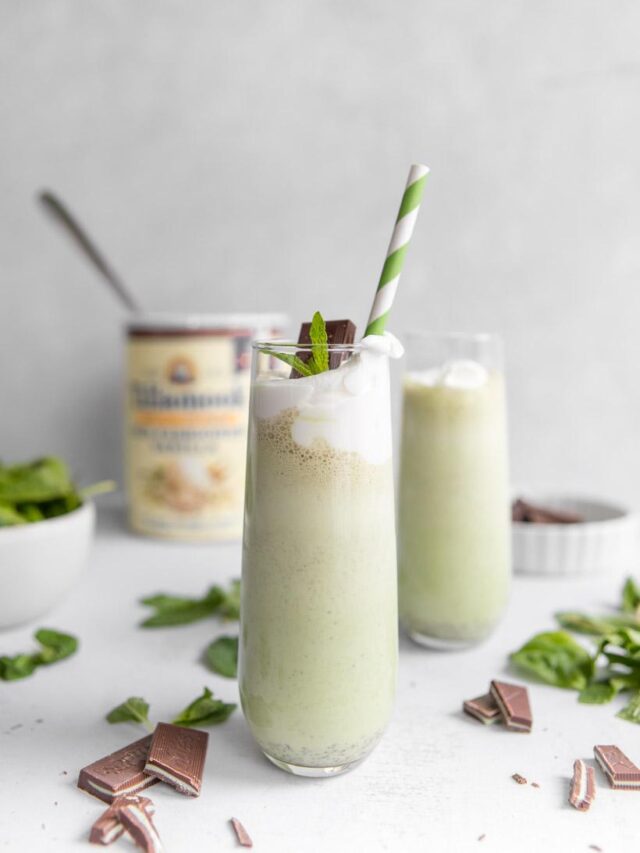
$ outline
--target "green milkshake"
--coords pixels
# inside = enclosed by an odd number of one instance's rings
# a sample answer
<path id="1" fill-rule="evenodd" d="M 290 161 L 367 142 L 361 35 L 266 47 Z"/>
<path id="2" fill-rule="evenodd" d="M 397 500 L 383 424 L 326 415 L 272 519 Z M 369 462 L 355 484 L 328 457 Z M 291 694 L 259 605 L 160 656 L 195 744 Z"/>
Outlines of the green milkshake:
<path id="1" fill-rule="evenodd" d="M 365 342 L 351 348 L 343 365 L 318 375 L 292 379 L 289 369 L 260 353 L 261 345 L 256 345 L 251 399 L 244 528 L 239 682 L 243 709 L 252 733 L 269 760 L 298 775 L 327 776 L 345 771 L 363 759 L 380 739 L 391 713 L 395 691 L 397 648 L 396 557 L 389 401 L 388 354 L 368 350 Z"/>
<path id="2" fill-rule="evenodd" d="M 413 349 L 420 351 L 414 361 L 428 369 L 412 370 L 405 376 L 399 500 L 399 603 L 401 623 L 413 639 L 426 645 L 449 648 L 469 646 L 489 636 L 505 609 L 510 583 L 510 534 L 504 380 L 499 368 L 498 343 L 491 337 L 436 336 L 407 344 L 410 361 Z"/>

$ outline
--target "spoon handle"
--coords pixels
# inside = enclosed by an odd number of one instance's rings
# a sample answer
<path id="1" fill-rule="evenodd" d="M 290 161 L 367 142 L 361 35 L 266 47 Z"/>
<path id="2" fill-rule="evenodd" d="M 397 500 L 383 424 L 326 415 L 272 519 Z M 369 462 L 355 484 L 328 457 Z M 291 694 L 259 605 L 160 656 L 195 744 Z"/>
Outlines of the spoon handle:
<path id="1" fill-rule="evenodd" d="M 120 300 L 130 312 L 139 312 L 140 308 L 118 275 L 111 267 L 86 232 L 80 225 L 62 201 L 49 191 L 44 191 L 39 194 L 39 199 L 43 205 L 65 229 L 81 250 L 107 282 Z"/>

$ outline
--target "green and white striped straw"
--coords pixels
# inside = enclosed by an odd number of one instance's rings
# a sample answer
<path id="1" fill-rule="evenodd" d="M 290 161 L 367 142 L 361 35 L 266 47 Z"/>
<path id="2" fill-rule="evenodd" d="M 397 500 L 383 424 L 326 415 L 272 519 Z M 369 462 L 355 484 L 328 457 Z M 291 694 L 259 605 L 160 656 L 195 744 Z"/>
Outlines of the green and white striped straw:
<path id="1" fill-rule="evenodd" d="M 412 164 L 382 271 L 366 328 L 365 335 L 381 335 L 384 331 L 390 310 L 394 300 L 403 266 L 407 249 L 414 229 L 422 198 L 425 184 L 430 170 L 427 166 L 420 164 Z"/>

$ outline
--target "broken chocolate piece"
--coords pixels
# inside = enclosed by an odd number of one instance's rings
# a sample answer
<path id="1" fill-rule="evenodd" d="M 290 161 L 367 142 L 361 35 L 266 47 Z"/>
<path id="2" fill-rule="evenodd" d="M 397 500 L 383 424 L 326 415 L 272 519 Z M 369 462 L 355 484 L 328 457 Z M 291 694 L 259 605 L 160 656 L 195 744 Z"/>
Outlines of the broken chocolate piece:
<path id="1" fill-rule="evenodd" d="M 527 779 L 521 775 L 517 773 L 513 773 L 511 778 L 518 784 L 521 785 L 526 785 L 527 783 Z"/>
<path id="2" fill-rule="evenodd" d="M 490 687 L 491 694 L 499 707 L 508 729 L 521 732 L 530 732 L 532 728 L 532 715 L 529 702 L 527 689 L 525 687 L 492 680 Z"/>
<path id="3" fill-rule="evenodd" d="M 487 725 L 500 721 L 502 719 L 502 715 L 496 702 L 491 693 L 489 693 L 471 700 L 464 700 L 463 707 L 464 712 L 477 719 Z"/>
<path id="4" fill-rule="evenodd" d="M 605 774 L 612 788 L 617 789 L 640 790 L 640 770 L 616 745 L 596 745 L 594 749 L 595 759 Z"/>
<path id="5" fill-rule="evenodd" d="M 230 820 L 236 835 L 239 845 L 245 847 L 253 847 L 252 840 L 241 822 L 235 818 L 231 818 Z"/>
<path id="6" fill-rule="evenodd" d="M 106 846 L 114 842 L 124 833 L 125 829 L 120 820 L 119 810 L 128 803 L 136 804 L 145 809 L 150 816 L 154 813 L 154 807 L 152 801 L 145 797 L 133 795 L 116 798 L 106 811 L 96 820 L 91 829 L 89 839 L 90 843 Z"/>
<path id="7" fill-rule="evenodd" d="M 327 340 L 330 345 L 351 345 L 355 342 L 356 326 L 352 321 L 348 320 L 326 321 Z M 297 343 L 303 346 L 311 346 L 310 331 L 311 323 L 302 323 Z M 329 356 L 329 369 L 336 369 L 348 354 L 344 352 L 332 352 Z M 298 351 L 297 356 L 305 363 L 311 358 L 311 351 Z M 295 369 L 291 375 L 295 379 L 301 375 Z"/>
<path id="8" fill-rule="evenodd" d="M 512 521 L 524 523 L 553 524 L 574 524 L 584 522 L 584 518 L 579 514 L 566 510 L 561 510 L 534 505 L 521 499 L 517 499 L 512 506 Z"/>
<path id="9" fill-rule="evenodd" d="M 175 788 L 181 793 L 191 796 L 198 796 L 200 792 L 208 741 L 208 734 L 199 730 L 186 728 L 166 723 L 159 723 L 154 732 L 145 767 L 145 773 L 152 774 Z"/>
<path id="10" fill-rule="evenodd" d="M 134 742 L 117 751 L 94 762 L 80 770 L 77 786 L 106 802 L 110 803 L 119 796 L 136 793 L 154 784 L 158 781 L 155 777 L 146 775 L 143 771 L 152 736 L 148 736 Z"/>
<path id="11" fill-rule="evenodd" d="M 147 853 L 160 853 L 163 849 L 159 835 L 149 812 L 138 803 L 128 802 L 119 809 L 119 819 L 126 831 L 130 834 L 136 845 Z"/>
<path id="12" fill-rule="evenodd" d="M 582 760 L 575 760 L 573 770 L 573 776 L 570 789 L 569 798 L 569 803 L 575 808 L 580 811 L 587 811 L 594 801 L 596 792 L 595 773 L 593 767 L 589 766 Z"/>

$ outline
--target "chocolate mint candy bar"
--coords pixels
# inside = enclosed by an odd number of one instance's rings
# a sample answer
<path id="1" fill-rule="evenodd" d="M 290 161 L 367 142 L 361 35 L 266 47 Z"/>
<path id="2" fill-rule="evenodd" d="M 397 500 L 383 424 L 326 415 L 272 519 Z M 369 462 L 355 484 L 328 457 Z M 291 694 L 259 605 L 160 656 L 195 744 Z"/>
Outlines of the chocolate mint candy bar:
<path id="1" fill-rule="evenodd" d="M 151 774 L 176 788 L 179 792 L 191 796 L 198 796 L 200 792 L 208 741 L 208 734 L 201 731 L 159 722 L 154 732 L 145 767 L 145 773 Z"/>

